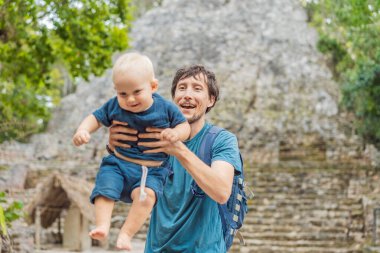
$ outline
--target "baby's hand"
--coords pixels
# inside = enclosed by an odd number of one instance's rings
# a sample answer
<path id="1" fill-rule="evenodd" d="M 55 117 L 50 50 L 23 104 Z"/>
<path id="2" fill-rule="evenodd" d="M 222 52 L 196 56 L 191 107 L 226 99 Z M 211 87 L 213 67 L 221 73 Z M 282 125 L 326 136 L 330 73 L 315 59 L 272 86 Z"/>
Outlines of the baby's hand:
<path id="1" fill-rule="evenodd" d="M 90 133 L 86 130 L 78 130 L 75 134 L 73 138 L 73 142 L 75 146 L 79 146 L 83 144 L 88 143 L 90 141 L 91 137 Z"/>
<path id="2" fill-rule="evenodd" d="M 164 141 L 165 140 L 169 141 L 173 143 L 179 141 L 179 137 L 178 133 L 174 130 L 170 128 L 168 128 L 164 129 L 161 133 L 161 137 Z"/>

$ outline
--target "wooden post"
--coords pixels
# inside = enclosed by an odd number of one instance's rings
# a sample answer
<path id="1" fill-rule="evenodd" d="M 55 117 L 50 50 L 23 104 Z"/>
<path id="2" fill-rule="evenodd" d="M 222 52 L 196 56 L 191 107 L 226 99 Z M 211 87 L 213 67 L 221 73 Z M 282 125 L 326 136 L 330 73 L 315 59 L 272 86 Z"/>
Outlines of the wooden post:
<path id="1" fill-rule="evenodd" d="M 373 244 L 376 245 L 377 245 L 378 241 L 377 226 L 378 226 L 377 222 L 378 216 L 379 213 L 380 215 L 380 207 L 376 207 L 378 208 L 374 208 L 373 213 Z"/>
<path id="2" fill-rule="evenodd" d="M 41 232 L 41 210 L 40 206 L 38 206 L 36 207 L 35 218 L 35 236 L 36 250 L 40 250 L 41 248 L 40 234 Z"/>
<path id="3" fill-rule="evenodd" d="M 61 225 L 61 213 L 60 211 L 58 218 L 58 231 L 59 241 L 62 245 L 63 238 L 62 240 Z"/>

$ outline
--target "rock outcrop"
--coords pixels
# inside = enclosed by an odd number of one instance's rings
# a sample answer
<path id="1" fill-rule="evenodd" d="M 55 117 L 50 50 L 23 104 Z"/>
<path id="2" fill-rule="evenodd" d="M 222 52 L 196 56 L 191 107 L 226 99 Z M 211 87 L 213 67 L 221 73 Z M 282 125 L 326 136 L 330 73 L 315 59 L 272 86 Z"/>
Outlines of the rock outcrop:
<path id="1" fill-rule="evenodd" d="M 171 80 L 177 68 L 186 65 L 197 63 L 203 64 L 215 72 L 221 87 L 221 99 L 208 116 L 211 121 L 228 129 L 237 134 L 245 159 L 258 163 L 274 163 L 289 160 L 348 163 L 379 164 L 379 153 L 372 145 L 367 145 L 359 138 L 353 134 L 353 127 L 345 114 L 339 109 L 339 85 L 333 81 L 324 56 L 319 53 L 316 47 L 318 37 L 316 31 L 308 25 L 306 12 L 298 0 L 215 0 L 205 1 L 165 0 L 161 6 L 149 11 L 135 22 L 131 33 L 132 49 L 148 55 L 153 61 L 160 84 L 159 92 L 168 98 Z M 92 78 L 89 83 L 81 83 L 75 93 L 64 98 L 61 105 L 55 111 L 47 132 L 33 137 L 30 144 L 7 143 L 2 145 L 2 154 L 0 160 L 11 161 L 12 157 L 31 159 L 71 159 L 86 160 L 97 158 L 103 153 L 106 141 L 107 131 L 103 130 L 96 134 L 90 144 L 78 150 L 71 145 L 71 137 L 82 118 L 91 112 L 113 95 L 110 69 L 101 78 Z"/>

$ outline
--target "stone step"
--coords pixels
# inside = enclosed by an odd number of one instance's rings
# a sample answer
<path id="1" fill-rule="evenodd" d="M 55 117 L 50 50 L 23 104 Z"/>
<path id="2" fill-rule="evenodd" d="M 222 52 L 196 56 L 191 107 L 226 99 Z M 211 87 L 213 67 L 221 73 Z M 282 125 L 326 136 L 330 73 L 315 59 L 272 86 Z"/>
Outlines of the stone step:
<path id="1" fill-rule="evenodd" d="M 289 218 L 298 219 L 303 218 L 308 219 L 323 218 L 327 220 L 341 219 L 354 220 L 359 220 L 363 219 L 363 213 L 358 211 L 358 212 L 341 211 L 331 210 L 302 210 L 294 209 L 294 214 L 288 211 L 292 208 L 282 207 L 281 208 L 275 207 L 264 207 L 260 208 L 248 208 L 248 217 L 265 218 Z"/>
<path id="2" fill-rule="evenodd" d="M 337 247 L 335 248 L 342 247 L 346 247 L 353 244 L 355 242 L 352 240 L 348 240 L 344 239 L 338 240 L 322 240 L 324 239 L 316 240 L 308 240 L 302 239 L 286 240 L 274 239 L 266 238 L 268 239 L 260 238 L 261 239 L 251 238 L 245 237 L 244 240 L 246 244 L 246 246 L 272 246 L 291 247 L 296 248 L 308 246 L 309 247 L 317 247 L 326 248 Z"/>
<path id="3" fill-rule="evenodd" d="M 256 196 L 252 200 L 264 198 L 273 199 L 286 199 L 293 200 L 297 199 L 302 200 L 309 200 L 332 201 L 343 201 L 343 203 L 356 203 L 354 202 L 360 203 L 360 199 L 356 198 L 351 198 L 347 197 L 347 193 L 335 193 L 327 194 L 323 192 L 302 192 L 304 191 L 294 192 L 284 191 L 272 192 L 261 189 L 251 189 Z"/>
<path id="4" fill-rule="evenodd" d="M 337 215 L 342 214 L 343 216 L 347 216 L 347 214 L 354 217 L 363 215 L 363 208 L 356 205 L 351 206 L 347 205 L 337 206 L 327 203 L 316 204 L 314 205 L 294 204 L 290 204 L 274 202 L 269 202 L 261 205 L 257 204 L 248 203 L 248 213 L 258 213 L 268 211 L 268 212 L 295 213 L 295 212 L 308 213 L 312 215 L 315 213 L 322 213 L 326 215 Z"/>
<path id="5" fill-rule="evenodd" d="M 324 231 L 297 231 L 284 233 L 278 232 L 275 233 L 271 232 L 256 232 L 244 233 L 245 238 L 259 241 L 268 240 L 291 242 L 296 241 L 306 241 L 310 242 L 319 241 L 329 241 L 333 242 L 342 241 L 346 242 L 347 241 L 351 241 L 355 238 L 355 234 L 351 233 L 350 234 L 346 233 L 337 233 L 328 231 Z"/>
<path id="6" fill-rule="evenodd" d="M 259 212 L 267 210 L 275 210 L 279 212 L 290 212 L 294 213 L 295 211 L 300 212 L 327 212 L 328 214 L 337 213 L 348 213 L 352 215 L 361 215 L 363 211 L 361 205 L 339 205 L 337 206 L 333 203 L 324 203 L 316 204 L 312 205 L 312 204 L 307 205 L 303 204 L 292 204 L 277 202 L 269 202 L 260 205 L 252 203 L 248 203 L 248 208 L 254 212 Z"/>
<path id="7" fill-rule="evenodd" d="M 336 208 L 340 206 L 349 207 L 362 208 L 362 200 L 340 198 L 340 201 L 333 198 L 322 198 L 318 196 L 307 197 L 303 196 L 283 195 L 279 195 L 275 196 L 271 195 L 262 195 L 256 194 L 254 198 L 248 201 L 254 205 L 267 204 L 271 202 L 282 203 L 292 205 L 300 205 L 298 204 L 309 205 L 317 204 L 319 205 L 323 204 L 324 206 L 328 205 L 329 208 Z"/>
<path id="8" fill-rule="evenodd" d="M 315 186 L 325 183 L 323 182 L 308 182 L 303 179 L 296 178 L 292 178 L 281 180 L 277 180 L 269 181 L 265 179 L 267 178 L 257 178 L 253 176 L 255 178 L 249 177 L 245 177 L 245 179 L 246 183 L 254 188 L 258 188 L 283 187 L 285 186 L 291 189 L 314 189 L 316 190 Z M 336 180 L 334 183 L 330 182 L 329 183 L 328 187 L 322 188 L 324 189 L 319 188 L 319 190 L 328 191 L 330 191 L 334 189 L 343 189 L 347 187 L 345 180 Z M 327 181 L 328 178 L 324 178 L 324 181 Z"/>
<path id="9" fill-rule="evenodd" d="M 277 222 L 273 220 L 265 221 L 267 220 L 245 220 L 243 226 L 248 227 L 252 226 L 252 231 L 259 230 L 257 231 L 272 230 L 278 230 L 282 231 L 287 230 L 291 230 L 289 229 L 300 231 L 310 229 L 314 230 L 317 229 L 348 229 L 352 231 L 362 231 L 364 227 L 364 221 L 347 221 L 343 223 L 335 221 L 327 221 L 323 222 L 319 221 L 308 221 L 302 222 L 295 220 L 290 220 L 284 221 L 278 220 Z"/>
<path id="10" fill-rule="evenodd" d="M 285 233 L 303 232 L 310 233 L 316 233 L 314 232 L 323 233 L 341 233 L 345 234 L 349 231 L 351 232 L 355 232 L 356 230 L 361 231 L 362 231 L 362 227 L 361 229 L 357 228 L 357 229 L 350 227 L 336 227 L 332 226 L 332 227 L 310 226 L 278 226 L 280 225 L 274 226 L 259 225 L 249 226 L 245 226 L 243 225 L 242 233 L 243 232 L 247 234 L 262 233 L 271 233 L 273 234 L 280 233 L 278 234 Z"/>
<path id="11" fill-rule="evenodd" d="M 264 219 L 247 217 L 244 221 L 244 225 L 249 226 L 253 226 L 254 229 L 259 228 L 265 227 L 274 228 L 279 228 L 288 227 L 293 229 L 300 228 L 309 228 L 316 229 L 323 228 L 327 229 L 334 228 L 339 228 L 349 229 L 355 231 L 359 231 L 363 230 L 364 224 L 364 220 L 329 220 L 321 221 L 321 219 L 302 219 L 304 218 L 296 219 L 281 218 L 279 219 L 268 219 L 270 218 Z"/>
<path id="12" fill-rule="evenodd" d="M 299 204 L 317 204 L 326 203 L 330 204 L 334 206 L 338 205 L 361 206 L 363 201 L 359 200 L 354 200 L 348 199 L 344 196 L 337 197 L 332 195 L 332 197 L 323 195 L 323 196 L 314 195 L 310 196 L 289 194 L 280 194 L 282 193 L 274 194 L 260 193 L 262 194 L 253 193 L 255 194 L 253 199 L 248 198 L 248 202 L 254 204 L 263 204 L 275 201 L 280 203 Z"/>
<path id="13" fill-rule="evenodd" d="M 340 196 L 344 196 L 345 192 L 342 189 L 338 188 L 329 189 L 329 191 L 316 188 L 306 188 L 290 186 L 282 186 L 260 187 L 252 186 L 253 191 L 258 194 L 261 193 L 270 193 L 274 194 L 286 192 L 288 194 L 292 193 L 293 194 L 310 194 L 323 195 Z"/>
<path id="14" fill-rule="evenodd" d="M 346 203 L 329 202 L 325 201 L 325 202 L 319 200 L 302 202 L 302 199 L 298 202 L 295 200 L 276 200 L 260 199 L 256 199 L 248 202 L 248 209 L 256 211 L 262 211 L 267 209 L 270 210 L 277 209 L 277 211 L 283 211 L 281 210 L 287 211 L 291 209 L 295 211 L 310 211 L 314 210 L 318 211 L 341 212 L 347 212 L 352 214 L 350 215 L 361 215 L 363 208 L 361 204 L 353 203 L 352 204 Z"/>
<path id="15" fill-rule="evenodd" d="M 287 192 L 278 192 L 274 194 L 273 193 L 263 192 L 259 192 L 254 189 L 253 192 L 256 196 L 252 199 L 254 200 L 266 198 L 265 199 L 287 200 L 292 201 L 296 200 L 303 201 L 314 201 L 329 202 L 333 202 L 345 204 L 352 204 L 356 203 L 359 204 L 361 203 L 361 199 L 357 198 L 350 198 L 345 195 L 341 195 L 341 197 L 337 198 L 337 194 L 331 195 L 312 193 L 303 193 L 295 194 Z"/>
<path id="16" fill-rule="evenodd" d="M 294 219 L 305 218 L 313 218 L 322 217 L 329 220 L 338 219 L 347 219 L 354 220 L 363 218 L 363 212 L 359 211 L 360 210 L 349 212 L 351 211 L 337 210 L 304 210 L 295 208 L 283 207 L 270 206 L 266 207 L 252 207 L 248 209 L 249 216 L 253 217 L 270 218 L 274 218 L 293 217 Z M 293 213 L 289 210 L 294 210 Z"/>
<path id="17" fill-rule="evenodd" d="M 334 217 L 360 217 L 364 214 L 362 208 L 356 207 L 350 208 L 350 206 L 345 206 L 333 207 L 327 204 L 325 205 L 290 205 L 274 203 L 268 203 L 264 205 L 256 205 L 248 204 L 248 214 L 253 215 L 263 213 L 267 213 L 272 216 L 277 213 L 286 215 L 287 214 L 294 214 L 296 213 L 305 216 L 306 215 L 310 217 L 323 215 L 327 218 Z"/>
<path id="18" fill-rule="evenodd" d="M 310 223 L 317 226 L 329 226 L 336 226 L 350 224 L 357 224 L 363 222 L 364 217 L 362 216 L 341 215 L 337 215 L 336 212 L 324 215 L 326 213 L 322 212 L 320 215 L 307 212 L 299 212 L 294 214 L 281 212 L 271 212 L 267 211 L 263 212 L 250 213 L 246 218 L 245 222 L 261 223 L 266 222 L 276 222 L 276 224 L 299 224 Z"/>
<path id="19" fill-rule="evenodd" d="M 272 202 L 268 202 L 264 204 L 264 203 L 260 205 L 249 202 L 248 205 L 248 213 L 254 214 L 268 211 L 269 213 L 273 212 L 288 213 L 293 213 L 297 212 L 308 213 L 311 215 L 315 214 L 315 213 L 327 215 L 337 215 L 341 214 L 346 217 L 348 213 L 352 217 L 363 216 L 363 207 L 356 205 L 351 206 L 347 205 L 336 206 L 330 203 L 325 203 L 305 205 L 288 205 L 284 203 Z"/>
<path id="20" fill-rule="evenodd" d="M 254 227 L 259 225 L 264 226 L 273 227 L 288 226 L 293 228 L 296 227 L 314 226 L 321 227 L 321 226 L 326 227 L 346 227 L 351 229 L 355 231 L 362 230 L 364 225 L 364 221 L 362 220 L 337 219 L 321 221 L 321 218 L 297 219 L 283 219 L 267 218 L 263 219 L 255 217 L 246 217 L 243 224 L 248 224 Z"/>
<path id="21" fill-rule="evenodd" d="M 321 186 L 319 185 L 327 184 L 328 187 L 323 188 L 324 191 L 330 191 L 333 189 L 345 189 L 347 186 L 347 179 L 339 179 L 332 177 L 326 176 L 328 175 L 322 176 L 323 180 L 313 182 L 310 180 L 306 180 L 303 178 L 292 177 L 279 179 L 280 175 L 278 178 L 273 178 L 272 180 L 268 180 L 265 176 L 259 177 L 258 178 L 256 174 L 251 176 L 246 176 L 245 181 L 250 185 L 256 188 L 265 187 L 263 188 L 287 186 L 290 188 L 314 189 L 323 190 L 314 186 Z"/>
<path id="22" fill-rule="evenodd" d="M 361 253 L 363 251 L 354 246 L 352 247 L 345 246 L 339 247 L 333 247 L 335 246 L 327 247 L 308 246 L 292 247 L 288 247 L 271 245 L 257 246 L 250 245 L 249 247 L 232 248 L 229 252 L 232 253 Z"/>

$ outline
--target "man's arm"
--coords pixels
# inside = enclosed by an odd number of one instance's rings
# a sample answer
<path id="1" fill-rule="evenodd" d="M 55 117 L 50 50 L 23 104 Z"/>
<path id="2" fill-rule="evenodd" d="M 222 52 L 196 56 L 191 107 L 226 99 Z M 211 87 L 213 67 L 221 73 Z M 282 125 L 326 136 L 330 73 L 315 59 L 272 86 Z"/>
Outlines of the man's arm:
<path id="1" fill-rule="evenodd" d="M 234 173 L 234 167 L 229 163 L 221 160 L 212 162 L 211 167 L 206 164 L 200 159 L 182 143 L 182 147 L 176 150 L 175 154 L 173 154 L 193 178 L 201 189 L 211 198 L 220 204 L 224 204 L 228 199 L 231 193 L 232 186 Z"/>
<path id="2" fill-rule="evenodd" d="M 153 128 L 148 128 L 148 131 L 155 131 L 153 132 L 139 135 L 140 138 L 150 138 L 159 139 L 157 142 L 139 142 L 138 145 L 154 148 L 154 149 L 145 151 L 145 153 L 150 153 L 163 152 L 175 156 L 182 165 L 194 179 L 196 182 L 209 197 L 221 204 L 227 201 L 231 193 L 232 184 L 233 182 L 234 168 L 230 163 L 223 161 L 214 161 L 210 167 L 201 160 L 180 141 L 174 142 L 165 141 L 160 139 L 160 134 L 162 130 Z"/>

